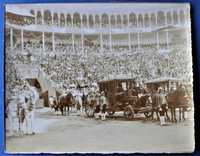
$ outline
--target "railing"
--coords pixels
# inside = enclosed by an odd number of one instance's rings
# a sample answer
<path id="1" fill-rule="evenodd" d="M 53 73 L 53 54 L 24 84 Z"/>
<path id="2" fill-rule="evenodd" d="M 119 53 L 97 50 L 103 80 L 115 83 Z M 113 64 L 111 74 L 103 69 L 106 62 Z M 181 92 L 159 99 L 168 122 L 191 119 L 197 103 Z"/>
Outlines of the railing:
<path id="1" fill-rule="evenodd" d="M 108 34 L 111 32 L 112 34 L 116 34 L 131 33 L 138 33 L 138 32 L 142 33 L 156 31 L 161 29 L 166 28 L 169 26 L 180 27 L 184 28 L 188 28 L 190 26 L 189 23 L 172 25 L 172 24 L 157 26 L 139 27 L 130 26 L 128 27 L 102 27 L 104 28 L 96 27 L 61 27 L 54 25 L 35 25 L 37 24 L 25 25 L 25 26 L 8 23 L 6 24 L 8 27 L 12 27 L 16 29 L 21 29 L 29 31 L 44 32 L 52 33 L 50 32 L 59 33 L 69 33 L 88 34 L 100 34 L 100 33 L 104 34 Z"/>

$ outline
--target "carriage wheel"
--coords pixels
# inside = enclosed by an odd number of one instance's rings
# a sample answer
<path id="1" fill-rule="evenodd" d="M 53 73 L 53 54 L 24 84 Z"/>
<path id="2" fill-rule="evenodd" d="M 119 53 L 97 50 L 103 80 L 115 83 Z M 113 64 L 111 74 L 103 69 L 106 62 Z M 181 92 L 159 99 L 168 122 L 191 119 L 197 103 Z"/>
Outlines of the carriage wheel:
<path id="1" fill-rule="evenodd" d="M 115 110 L 110 110 L 109 112 L 108 110 L 108 115 L 111 116 L 113 116 L 115 112 Z"/>
<path id="2" fill-rule="evenodd" d="M 126 107 L 125 107 L 124 111 L 124 115 L 126 119 L 130 120 L 134 118 L 134 112 L 131 106 L 130 105 Z"/>
<path id="3" fill-rule="evenodd" d="M 150 112 L 146 112 L 144 113 L 145 117 L 149 118 L 152 117 L 153 114 L 151 110 Z"/>

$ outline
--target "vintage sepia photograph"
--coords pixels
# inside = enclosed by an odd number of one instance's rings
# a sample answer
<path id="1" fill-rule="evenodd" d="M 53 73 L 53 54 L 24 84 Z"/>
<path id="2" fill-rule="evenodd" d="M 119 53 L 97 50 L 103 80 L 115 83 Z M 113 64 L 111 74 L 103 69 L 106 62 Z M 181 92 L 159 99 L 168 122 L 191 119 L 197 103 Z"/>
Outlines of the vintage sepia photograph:
<path id="1" fill-rule="evenodd" d="M 33 4 L 5 4 L 5 11 L 5 100 L 5 152 L 10 153 L 131 153 L 137 152 L 144 153 L 190 153 L 194 151 L 194 117 L 191 33 L 190 3 L 54 3 Z"/>

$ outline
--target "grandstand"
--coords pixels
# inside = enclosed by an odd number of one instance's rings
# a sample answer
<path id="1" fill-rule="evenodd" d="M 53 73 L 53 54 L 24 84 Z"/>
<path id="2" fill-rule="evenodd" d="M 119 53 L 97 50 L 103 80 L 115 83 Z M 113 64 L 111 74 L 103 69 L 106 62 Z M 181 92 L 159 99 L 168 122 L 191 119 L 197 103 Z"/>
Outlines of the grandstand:
<path id="1" fill-rule="evenodd" d="M 113 77 L 121 75 L 129 77 L 135 77 L 140 81 L 144 81 L 160 77 L 174 77 L 183 79 L 192 83 L 191 45 L 190 26 L 190 8 L 186 5 L 178 4 L 174 4 L 172 8 L 170 4 L 152 4 L 131 4 L 127 3 L 123 4 L 118 3 L 114 4 L 86 4 L 34 4 L 6 5 L 6 13 L 5 17 L 6 21 L 5 27 L 6 45 L 6 70 L 7 82 L 11 81 L 14 83 L 7 83 L 7 91 L 14 87 L 17 83 L 16 82 L 26 78 L 22 73 L 20 76 L 18 68 L 23 66 L 16 64 L 31 65 L 43 72 L 44 79 L 49 82 L 48 84 L 52 86 L 57 89 L 64 90 L 64 85 L 69 86 L 73 84 L 90 85 L 104 79 L 109 79 Z M 25 70 L 33 71 L 29 68 Z M 14 76 L 13 72 L 18 73 Z"/>

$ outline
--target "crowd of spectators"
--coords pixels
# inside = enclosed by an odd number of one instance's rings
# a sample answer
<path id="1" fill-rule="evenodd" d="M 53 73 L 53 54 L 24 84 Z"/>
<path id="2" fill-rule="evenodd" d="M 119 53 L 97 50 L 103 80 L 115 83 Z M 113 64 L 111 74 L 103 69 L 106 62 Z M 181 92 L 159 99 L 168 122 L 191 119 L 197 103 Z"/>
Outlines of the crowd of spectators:
<path id="1" fill-rule="evenodd" d="M 189 50 L 185 49 L 180 46 L 174 46 L 170 50 L 163 52 L 157 50 L 155 46 L 150 45 L 150 46 L 141 47 L 140 50 L 134 49 L 130 50 L 127 48 L 118 47 L 114 48 L 110 52 L 109 47 L 104 47 L 103 51 L 99 46 L 85 46 L 83 51 L 81 46 L 75 46 L 74 51 L 71 45 L 64 46 L 60 44 L 56 47 L 54 54 L 46 45 L 47 49 L 46 52 L 41 52 L 39 53 L 41 45 L 39 44 L 33 48 L 32 46 L 33 44 L 26 43 L 25 45 L 24 54 L 20 53 L 21 49 L 16 47 L 15 51 L 20 51 L 12 55 L 8 52 L 7 60 L 9 60 L 7 63 L 7 70 L 14 70 L 14 64 L 31 64 L 36 65 L 45 72 L 48 78 L 53 81 L 64 90 L 63 86 L 69 86 L 73 84 L 78 85 L 91 85 L 99 81 L 107 79 L 112 79 L 118 77 L 136 78 L 140 81 L 144 81 L 160 77 L 174 77 L 187 80 L 187 81 L 191 79 L 191 61 L 189 55 L 191 55 Z M 9 78 L 11 73 L 15 73 L 12 71 L 6 72 L 6 73 Z M 17 81 L 19 81 L 15 75 Z"/>
<path id="2" fill-rule="evenodd" d="M 23 26 L 21 25 L 29 25 L 34 24 L 34 19 L 35 18 L 31 17 L 18 16 L 11 14 L 7 15 L 6 16 L 6 21 L 11 24 L 19 25 Z"/>

